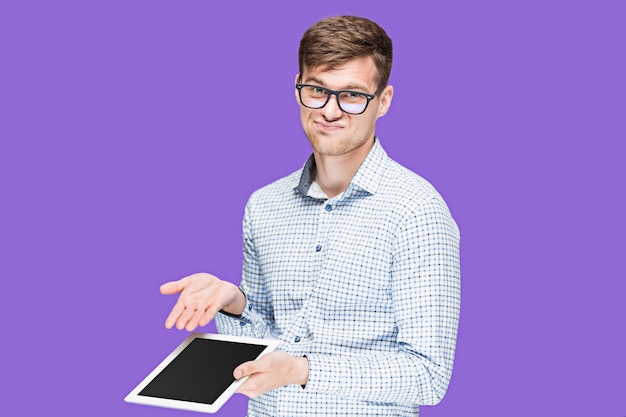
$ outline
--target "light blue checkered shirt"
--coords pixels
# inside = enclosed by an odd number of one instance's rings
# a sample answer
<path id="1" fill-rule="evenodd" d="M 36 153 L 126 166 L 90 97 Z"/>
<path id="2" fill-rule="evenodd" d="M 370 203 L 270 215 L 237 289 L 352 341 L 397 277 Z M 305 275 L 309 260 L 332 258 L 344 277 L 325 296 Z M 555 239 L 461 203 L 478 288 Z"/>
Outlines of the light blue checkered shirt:
<path id="1" fill-rule="evenodd" d="M 428 182 L 390 159 L 377 141 L 344 193 L 331 199 L 319 198 L 310 195 L 315 160 L 311 157 L 302 169 L 255 192 L 247 204 L 243 225 L 244 261 L 241 288 L 247 297 L 247 305 L 241 317 L 219 314 L 215 321 L 221 333 L 282 340 L 279 349 L 297 356 L 307 356 L 309 363 L 309 378 L 305 387 L 294 385 L 275 390 L 249 401 L 248 416 L 418 416 L 420 404 L 436 404 L 443 396 L 450 380 L 455 350 L 460 303 L 459 231 L 443 199 Z"/>

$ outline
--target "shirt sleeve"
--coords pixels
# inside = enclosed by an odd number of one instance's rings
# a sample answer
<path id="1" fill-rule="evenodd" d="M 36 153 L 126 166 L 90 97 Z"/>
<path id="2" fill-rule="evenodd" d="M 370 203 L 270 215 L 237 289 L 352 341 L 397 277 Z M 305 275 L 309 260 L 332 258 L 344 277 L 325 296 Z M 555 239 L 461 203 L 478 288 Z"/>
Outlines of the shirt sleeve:
<path id="1" fill-rule="evenodd" d="M 243 239 L 244 243 L 243 254 L 244 258 L 242 276 L 240 288 L 246 297 L 246 304 L 240 317 L 218 312 L 215 318 L 216 326 L 219 333 L 233 335 L 261 338 L 268 337 L 273 319 L 273 309 L 268 292 L 261 277 L 258 257 L 255 249 L 252 222 L 249 205 L 247 205 L 244 216 L 243 225 Z"/>
<path id="2" fill-rule="evenodd" d="M 394 318 L 397 325 L 397 350 L 393 352 L 371 352 L 361 355 L 334 355 L 315 354 L 307 355 L 309 362 L 309 377 L 305 390 L 365 401 L 431 405 L 438 403 L 444 396 L 450 380 L 455 352 L 460 306 L 460 280 L 459 231 L 442 198 L 434 198 L 405 216 L 398 228 L 393 249 L 393 263 L 391 272 Z"/>

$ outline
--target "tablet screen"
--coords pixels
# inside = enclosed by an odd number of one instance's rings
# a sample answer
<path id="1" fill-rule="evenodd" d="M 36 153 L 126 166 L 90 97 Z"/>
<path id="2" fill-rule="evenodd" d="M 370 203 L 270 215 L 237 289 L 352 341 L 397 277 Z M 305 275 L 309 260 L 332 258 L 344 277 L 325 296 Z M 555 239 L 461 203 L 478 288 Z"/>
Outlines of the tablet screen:
<path id="1" fill-rule="evenodd" d="M 195 339 L 138 394 L 145 396 L 211 404 L 235 381 L 233 374 L 234 369 L 241 363 L 256 359 L 267 346 L 236 343 L 227 341 L 206 339 Z"/>

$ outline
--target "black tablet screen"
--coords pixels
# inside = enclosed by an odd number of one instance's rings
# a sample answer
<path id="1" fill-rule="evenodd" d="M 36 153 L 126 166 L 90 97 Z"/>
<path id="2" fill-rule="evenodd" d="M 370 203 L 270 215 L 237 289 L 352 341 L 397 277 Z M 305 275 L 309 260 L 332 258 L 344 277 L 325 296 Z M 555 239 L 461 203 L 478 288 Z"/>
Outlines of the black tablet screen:
<path id="1" fill-rule="evenodd" d="M 245 344 L 226 341 L 203 339 L 198 338 L 194 340 L 147 385 L 139 394 L 144 396 L 211 404 L 234 382 L 233 371 L 239 364 L 256 358 L 267 347 L 263 345 Z"/>

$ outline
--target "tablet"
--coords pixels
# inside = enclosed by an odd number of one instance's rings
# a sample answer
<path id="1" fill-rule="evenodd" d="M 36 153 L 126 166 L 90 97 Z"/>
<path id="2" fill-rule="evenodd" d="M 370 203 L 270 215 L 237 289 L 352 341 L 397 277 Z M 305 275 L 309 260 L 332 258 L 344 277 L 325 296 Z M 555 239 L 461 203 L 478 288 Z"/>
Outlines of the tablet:
<path id="1" fill-rule="evenodd" d="M 278 344 L 278 340 L 255 339 L 246 337 L 199 333 L 193 333 L 185 340 L 138 385 L 125 397 L 125 401 L 131 403 L 211 413 L 215 413 L 235 392 L 246 378 L 235 380 L 232 373 L 236 367 L 244 362 L 256 359 L 274 350 Z"/>

